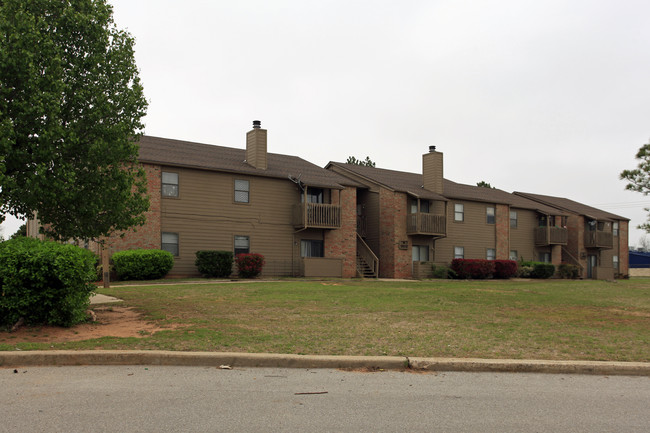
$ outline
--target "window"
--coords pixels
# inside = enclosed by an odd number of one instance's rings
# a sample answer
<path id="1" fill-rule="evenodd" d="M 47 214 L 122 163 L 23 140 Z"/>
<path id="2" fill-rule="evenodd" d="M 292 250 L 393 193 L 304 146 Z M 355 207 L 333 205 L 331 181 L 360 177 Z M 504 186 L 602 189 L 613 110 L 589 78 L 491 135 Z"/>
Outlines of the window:
<path id="1" fill-rule="evenodd" d="M 619 236 L 619 222 L 613 222 L 612 226 L 613 236 Z"/>
<path id="2" fill-rule="evenodd" d="M 457 259 L 463 259 L 464 257 L 464 247 L 454 247 L 454 258 Z"/>
<path id="3" fill-rule="evenodd" d="M 420 209 L 419 211 L 422 213 L 429 213 L 430 211 L 430 202 L 425 200 L 421 201 L 420 202 Z M 418 201 L 414 199 L 411 203 L 411 213 L 416 213 L 418 212 Z"/>
<path id="4" fill-rule="evenodd" d="M 301 257 L 324 257 L 323 240 L 301 240 Z"/>
<path id="5" fill-rule="evenodd" d="M 161 246 L 162 250 L 170 252 L 174 256 L 179 256 L 179 238 L 178 233 L 162 232 L 161 242 Z"/>
<path id="6" fill-rule="evenodd" d="M 486 223 L 489 224 L 495 224 L 495 207 L 487 207 L 486 210 Z"/>
<path id="7" fill-rule="evenodd" d="M 412 258 L 414 262 L 419 261 L 429 261 L 429 247 L 426 245 L 413 245 L 412 252 Z"/>
<path id="8" fill-rule="evenodd" d="M 235 180 L 234 187 L 234 196 L 235 202 L 240 203 L 249 203 L 250 184 L 248 180 Z"/>
<path id="9" fill-rule="evenodd" d="M 496 250 L 492 248 L 488 248 L 486 251 L 486 259 L 489 260 L 495 260 L 496 258 Z"/>
<path id="10" fill-rule="evenodd" d="M 464 221 L 464 205 L 462 204 L 456 203 L 454 206 L 454 221 L 460 222 Z"/>
<path id="11" fill-rule="evenodd" d="M 517 212 L 515 211 L 510 211 L 510 227 L 513 228 L 517 228 L 518 221 L 517 218 Z"/>
<path id="12" fill-rule="evenodd" d="M 234 255 L 243 254 L 248 254 L 250 251 L 250 240 L 248 236 L 244 236 L 236 235 L 234 238 Z"/>
<path id="13" fill-rule="evenodd" d="M 162 197 L 178 197 L 179 191 L 178 173 L 162 172 Z"/>
<path id="14" fill-rule="evenodd" d="M 619 259 L 617 255 L 614 255 L 613 258 L 613 265 L 614 269 L 618 272 L 619 268 Z"/>
<path id="15" fill-rule="evenodd" d="M 510 260 L 518 260 L 518 252 L 515 250 L 510 250 L 509 257 Z"/>
<path id="16" fill-rule="evenodd" d="M 321 188 L 316 188 L 308 187 L 306 192 L 307 200 L 308 203 L 323 203 L 323 189 Z M 304 201 L 304 196 L 301 195 L 301 201 Z"/>
<path id="17" fill-rule="evenodd" d="M 539 254 L 539 261 L 542 262 L 546 263 L 550 263 L 551 261 L 550 253 L 548 252 L 542 252 L 540 253 Z"/>

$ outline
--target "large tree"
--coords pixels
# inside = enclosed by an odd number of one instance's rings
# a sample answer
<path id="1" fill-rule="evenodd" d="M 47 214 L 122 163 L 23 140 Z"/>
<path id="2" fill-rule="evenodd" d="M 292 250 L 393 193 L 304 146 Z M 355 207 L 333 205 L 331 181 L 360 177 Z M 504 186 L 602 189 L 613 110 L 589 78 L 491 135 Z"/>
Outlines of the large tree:
<path id="1" fill-rule="evenodd" d="M 352 164 L 361 166 L 374 167 L 375 167 L 375 164 L 367 155 L 365 160 L 357 159 L 353 156 L 349 156 L 346 162 L 348 164 Z"/>
<path id="2" fill-rule="evenodd" d="M 115 27 L 111 7 L 103 0 L 1 0 L 0 5 L 0 214 L 9 213 L 18 217 L 37 215 L 47 232 L 55 238 L 96 238 L 143 223 L 149 205 L 144 172 L 137 162 L 138 147 L 137 140 L 143 129 L 142 119 L 147 107 L 134 58 L 134 41 L 130 34 Z"/>
<path id="3" fill-rule="evenodd" d="M 649 143 L 642 146 L 636 154 L 636 159 L 640 160 L 640 161 L 636 169 L 630 170 L 625 170 L 620 174 L 620 178 L 629 182 L 626 186 L 626 189 L 639 192 L 647 196 L 650 192 L 650 143 Z M 643 229 L 647 232 L 650 232 L 650 216 L 648 222 L 638 225 L 638 228 Z M 650 211 L 649 207 L 644 210 Z"/>

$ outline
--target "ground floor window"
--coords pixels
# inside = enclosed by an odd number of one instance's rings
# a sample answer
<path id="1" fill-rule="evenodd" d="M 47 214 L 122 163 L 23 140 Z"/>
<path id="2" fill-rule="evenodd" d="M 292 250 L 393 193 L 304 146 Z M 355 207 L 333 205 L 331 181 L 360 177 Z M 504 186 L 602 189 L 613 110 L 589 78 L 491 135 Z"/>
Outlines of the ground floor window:
<path id="1" fill-rule="evenodd" d="M 179 238 L 178 233 L 162 232 L 161 243 L 161 249 L 169 252 L 174 256 L 179 256 Z"/>
<path id="2" fill-rule="evenodd" d="M 613 258 L 613 266 L 616 271 L 620 270 L 619 269 L 619 259 L 618 255 L 614 255 Z"/>
<path id="3" fill-rule="evenodd" d="M 496 258 L 496 250 L 492 248 L 488 248 L 486 251 L 486 259 L 489 260 L 495 260 Z"/>
<path id="4" fill-rule="evenodd" d="M 515 250 L 510 250 L 509 257 L 510 260 L 518 260 L 518 252 Z"/>
<path id="5" fill-rule="evenodd" d="M 412 250 L 412 259 L 414 262 L 418 261 L 429 261 L 429 249 L 428 245 L 413 245 Z"/>
<path id="6" fill-rule="evenodd" d="M 464 259 L 464 247 L 460 247 L 456 246 L 458 247 L 454 247 L 454 258 L 457 259 Z"/>
<path id="7" fill-rule="evenodd" d="M 301 240 L 301 257 L 324 257 L 324 245 L 322 240 Z"/>
<path id="8" fill-rule="evenodd" d="M 551 256 L 549 252 L 540 252 L 539 255 L 539 261 L 541 262 L 550 263 L 551 261 Z"/>
<path id="9" fill-rule="evenodd" d="M 250 241 L 249 236 L 235 235 L 234 238 L 234 255 L 243 254 L 248 254 L 250 251 Z"/>

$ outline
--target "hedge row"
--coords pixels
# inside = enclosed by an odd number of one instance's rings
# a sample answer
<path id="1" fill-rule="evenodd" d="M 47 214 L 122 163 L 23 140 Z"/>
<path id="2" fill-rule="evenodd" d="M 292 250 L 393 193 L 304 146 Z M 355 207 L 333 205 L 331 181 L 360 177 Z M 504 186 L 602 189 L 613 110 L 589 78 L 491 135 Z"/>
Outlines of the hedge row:
<path id="1" fill-rule="evenodd" d="M 230 276 L 232 272 L 233 259 L 233 253 L 230 251 L 203 250 L 195 252 L 196 256 L 195 264 L 199 272 L 205 277 L 218 278 L 226 278 Z"/>
<path id="2" fill-rule="evenodd" d="M 152 249 L 140 249 L 136 250 L 127 250 L 114 253 L 112 258 L 117 275 L 120 280 L 153 280 L 163 278 L 172 268 L 174 264 L 174 260 L 172 254 L 167 251 Z"/>
<path id="3" fill-rule="evenodd" d="M 464 279 L 482 279 L 491 278 L 507 279 L 516 275 L 517 271 L 517 262 L 512 260 L 496 260 L 474 259 L 453 259 L 451 265 L 451 269 L 456 274 L 457 278 Z"/>

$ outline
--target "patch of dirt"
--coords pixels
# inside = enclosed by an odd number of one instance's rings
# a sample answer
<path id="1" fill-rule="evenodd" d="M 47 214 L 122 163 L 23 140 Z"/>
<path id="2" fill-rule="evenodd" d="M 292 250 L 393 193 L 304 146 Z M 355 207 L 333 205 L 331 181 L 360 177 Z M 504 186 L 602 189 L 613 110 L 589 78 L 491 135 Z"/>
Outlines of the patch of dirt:
<path id="1" fill-rule="evenodd" d="M 115 306 L 102 306 L 93 308 L 97 318 L 97 322 L 80 324 L 69 328 L 50 326 L 24 326 L 13 332 L 0 332 L 0 343 L 37 342 L 58 342 L 79 341 L 104 337 L 135 337 L 142 338 L 162 330 L 174 329 L 178 326 L 161 327 L 153 323 L 143 320 L 140 314 L 127 307 Z"/>

